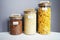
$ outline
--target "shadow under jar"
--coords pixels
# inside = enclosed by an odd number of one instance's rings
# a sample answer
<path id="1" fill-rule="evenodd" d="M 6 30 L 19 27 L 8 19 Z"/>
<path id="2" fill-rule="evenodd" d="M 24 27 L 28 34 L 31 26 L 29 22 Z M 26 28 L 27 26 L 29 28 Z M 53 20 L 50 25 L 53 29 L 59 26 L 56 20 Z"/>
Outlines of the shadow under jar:
<path id="1" fill-rule="evenodd" d="M 50 32 L 50 25 L 51 17 L 51 13 L 50 2 L 48 1 L 43 1 L 39 3 L 38 14 L 38 33 L 43 34 L 49 34 Z"/>
<path id="2" fill-rule="evenodd" d="M 22 33 L 22 16 L 20 15 L 13 15 L 8 18 L 10 18 L 9 25 L 9 29 L 10 31 L 9 30 L 10 34 L 15 35 L 17 35 Z"/>

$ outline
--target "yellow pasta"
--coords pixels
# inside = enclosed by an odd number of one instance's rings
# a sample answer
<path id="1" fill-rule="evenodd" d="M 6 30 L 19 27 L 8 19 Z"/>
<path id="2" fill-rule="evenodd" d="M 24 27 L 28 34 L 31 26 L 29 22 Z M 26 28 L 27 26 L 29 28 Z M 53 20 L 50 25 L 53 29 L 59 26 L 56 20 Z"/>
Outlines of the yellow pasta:
<path id="1" fill-rule="evenodd" d="M 49 34 L 50 32 L 50 25 L 51 13 L 50 15 L 51 8 L 49 7 L 47 7 L 47 10 L 43 10 L 41 9 L 45 7 L 42 7 L 38 9 L 38 32 L 41 34 Z"/>

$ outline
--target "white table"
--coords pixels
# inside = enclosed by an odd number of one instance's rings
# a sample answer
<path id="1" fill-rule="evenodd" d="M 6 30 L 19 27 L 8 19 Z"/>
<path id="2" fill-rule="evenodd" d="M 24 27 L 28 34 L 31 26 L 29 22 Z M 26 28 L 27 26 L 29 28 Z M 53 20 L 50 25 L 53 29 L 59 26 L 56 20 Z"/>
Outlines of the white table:
<path id="1" fill-rule="evenodd" d="M 47 35 L 42 35 L 37 33 L 33 35 L 26 35 L 23 33 L 19 35 L 11 35 L 7 32 L 0 32 L 0 40 L 60 40 L 60 33 L 55 32 L 51 32 L 51 34 Z"/>

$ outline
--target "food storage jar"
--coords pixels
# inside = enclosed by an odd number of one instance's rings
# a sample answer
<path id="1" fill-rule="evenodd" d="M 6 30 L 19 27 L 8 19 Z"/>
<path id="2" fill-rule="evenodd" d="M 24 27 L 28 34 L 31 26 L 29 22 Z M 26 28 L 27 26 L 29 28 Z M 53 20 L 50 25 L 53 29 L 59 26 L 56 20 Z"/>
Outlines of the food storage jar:
<path id="1" fill-rule="evenodd" d="M 14 14 L 10 15 L 9 19 L 10 17 L 9 24 L 9 30 L 10 34 L 15 35 L 23 33 L 22 32 L 22 16 L 19 14 Z"/>
<path id="2" fill-rule="evenodd" d="M 51 19 L 51 11 L 50 2 L 48 1 L 42 1 L 37 5 L 39 6 L 38 11 L 38 33 L 43 34 L 49 34 L 50 33 L 50 29 Z"/>
<path id="3" fill-rule="evenodd" d="M 25 10 L 24 13 L 24 33 L 27 34 L 35 34 L 36 32 L 36 12 L 34 8 L 29 8 Z"/>

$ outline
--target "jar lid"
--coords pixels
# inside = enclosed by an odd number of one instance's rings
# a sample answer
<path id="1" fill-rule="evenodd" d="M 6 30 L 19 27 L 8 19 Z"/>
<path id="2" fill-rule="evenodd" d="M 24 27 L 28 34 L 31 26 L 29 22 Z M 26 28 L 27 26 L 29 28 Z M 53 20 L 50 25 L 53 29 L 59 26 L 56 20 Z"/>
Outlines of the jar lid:
<path id="1" fill-rule="evenodd" d="M 25 9 L 24 13 L 35 12 L 36 12 L 34 8 L 29 8 Z"/>
<path id="2" fill-rule="evenodd" d="M 50 1 L 42 1 L 37 5 L 40 7 L 46 7 L 44 6 L 49 7 L 50 7 Z"/>
<path id="3" fill-rule="evenodd" d="M 22 18 L 21 14 L 12 14 L 8 17 L 10 18 L 15 19 L 22 19 Z"/>

